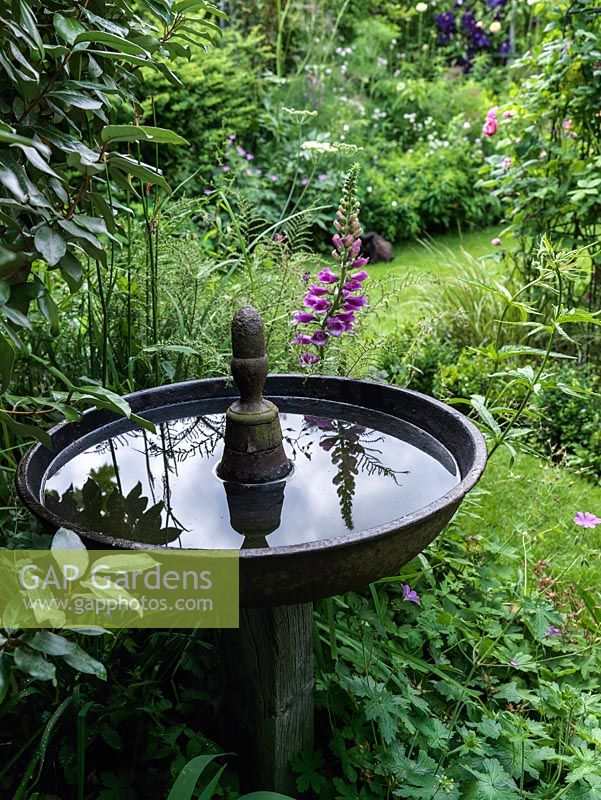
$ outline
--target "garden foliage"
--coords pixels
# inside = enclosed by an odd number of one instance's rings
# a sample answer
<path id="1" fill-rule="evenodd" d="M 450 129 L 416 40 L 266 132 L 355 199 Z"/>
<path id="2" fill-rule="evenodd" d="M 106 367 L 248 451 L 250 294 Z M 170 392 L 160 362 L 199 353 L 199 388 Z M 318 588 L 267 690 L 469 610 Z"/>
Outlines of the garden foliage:
<path id="1" fill-rule="evenodd" d="M 271 369 L 297 372 L 302 343 L 305 369 L 406 384 L 454 403 L 483 429 L 495 460 L 503 447 L 516 471 L 502 470 L 507 493 L 520 481 L 518 450 L 543 452 L 592 476 L 599 475 L 598 275 L 599 15 L 590 3 L 403 3 L 369 0 L 317 0 L 308 8 L 295 0 L 244 0 L 211 6 L 200 0 L 4 2 L 0 38 L 0 236 L 1 384 L 0 545 L 12 548 L 50 546 L 51 540 L 16 502 L 13 483 L 22 444 L 63 418 L 78 419 L 77 407 L 93 404 L 129 415 L 123 394 L 157 384 L 227 373 L 231 313 L 249 301 L 264 315 Z M 518 514 L 510 520 L 495 486 L 475 493 L 449 528 L 416 562 L 366 591 L 322 603 L 315 612 L 319 748 L 295 761 L 299 794 L 330 800 L 416 798 L 423 800 L 600 800 L 601 717 L 598 596 L 576 578 L 598 559 L 598 508 L 557 509 L 564 558 L 539 558 L 540 527 Z M 0 637 L 0 775 L 0 794 L 18 800 L 42 797 L 169 800 L 239 796 L 235 754 L 224 756 L 218 743 L 221 683 L 210 635 L 121 630 L 113 633 L 5 631 Z M 490 277 L 490 261 L 454 267 L 455 279 L 429 289 L 422 315 L 383 341 L 377 321 L 378 292 L 390 306 L 398 301 L 388 282 L 366 281 L 357 242 L 361 225 L 396 241 L 425 232 L 489 225 L 503 216 L 513 232 L 495 238 L 499 280 Z M 331 254 L 332 222 L 343 176 L 352 160 L 362 167 L 352 169 Z"/>

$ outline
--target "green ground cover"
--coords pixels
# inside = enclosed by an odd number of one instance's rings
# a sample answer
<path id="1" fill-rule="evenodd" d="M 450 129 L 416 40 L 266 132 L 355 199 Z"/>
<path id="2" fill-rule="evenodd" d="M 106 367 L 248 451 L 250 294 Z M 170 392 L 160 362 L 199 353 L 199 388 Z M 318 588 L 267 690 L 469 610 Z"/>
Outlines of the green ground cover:
<path id="1" fill-rule="evenodd" d="M 481 497 L 481 506 L 478 511 L 479 518 L 464 519 L 464 527 L 469 535 L 479 535 L 484 529 L 495 532 L 499 540 L 512 537 L 514 547 L 516 537 L 521 538 L 523 548 L 532 564 L 543 559 L 551 566 L 560 570 L 566 579 L 572 580 L 587 591 L 597 591 L 598 579 L 598 562 L 601 555 L 601 528 L 583 529 L 573 523 L 574 514 L 578 511 L 598 512 L 601 507 L 601 487 L 579 475 L 575 471 L 551 464 L 546 460 L 523 454 L 518 456 L 512 466 L 506 453 L 499 453 L 490 460 L 480 485 L 487 493 Z"/>

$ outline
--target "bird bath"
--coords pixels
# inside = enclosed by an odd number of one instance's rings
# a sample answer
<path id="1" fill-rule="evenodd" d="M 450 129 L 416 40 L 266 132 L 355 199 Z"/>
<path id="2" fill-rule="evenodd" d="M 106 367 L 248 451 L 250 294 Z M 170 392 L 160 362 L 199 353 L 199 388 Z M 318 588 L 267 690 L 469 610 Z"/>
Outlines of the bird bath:
<path id="1" fill-rule="evenodd" d="M 239 391 L 227 380 L 209 378 L 140 391 L 126 397 L 133 411 L 156 423 L 155 436 L 105 410 L 91 410 L 77 423 L 64 423 L 51 430 L 51 450 L 37 444 L 27 452 L 18 470 L 17 489 L 26 506 L 50 528 L 71 528 L 93 547 L 215 549 L 240 550 L 240 629 L 221 632 L 220 641 L 226 681 L 226 744 L 244 756 L 248 787 L 290 792 L 289 759 L 313 741 L 312 601 L 368 586 L 370 582 L 392 574 L 421 552 L 443 529 L 484 470 L 487 452 L 479 431 L 458 411 L 416 392 L 367 381 L 310 375 L 267 375 L 262 320 L 249 306 L 237 312 L 232 323 L 232 372 Z"/>

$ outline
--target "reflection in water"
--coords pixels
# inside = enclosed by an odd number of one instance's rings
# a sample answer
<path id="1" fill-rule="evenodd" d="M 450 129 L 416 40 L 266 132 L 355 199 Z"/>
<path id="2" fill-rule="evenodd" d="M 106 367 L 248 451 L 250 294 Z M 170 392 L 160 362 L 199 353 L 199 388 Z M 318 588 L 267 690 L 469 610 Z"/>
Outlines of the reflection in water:
<path id="1" fill-rule="evenodd" d="M 460 479 L 452 456 L 429 435 L 391 417 L 373 412 L 367 426 L 343 419 L 281 413 L 286 452 L 296 466 L 287 480 L 251 487 L 221 482 L 214 473 L 223 449 L 224 414 L 208 414 L 158 423 L 156 436 L 138 429 L 103 440 L 67 460 L 47 479 L 45 501 L 48 507 L 68 522 L 113 536 L 158 545 L 205 548 L 273 547 L 330 538 L 388 523 L 422 507 L 446 494 Z"/>
<path id="2" fill-rule="evenodd" d="M 136 483 L 129 493 L 124 497 L 116 483 L 106 482 L 106 474 L 112 471 L 107 467 L 99 471 L 99 474 L 89 476 L 81 489 L 75 489 L 72 484 L 60 498 L 56 491 L 49 491 L 46 496 L 46 504 L 51 510 L 62 518 L 71 521 L 77 521 L 79 525 L 92 530 L 110 531 L 112 536 L 159 545 L 167 544 L 177 539 L 182 531 L 181 527 L 168 527 L 163 524 L 163 518 L 169 518 L 170 514 L 166 511 L 164 502 L 160 501 L 148 507 L 149 498 L 142 496 L 142 486 L 140 482 Z"/>
<path id="3" fill-rule="evenodd" d="M 369 475 L 375 475 L 392 478 L 397 483 L 398 470 L 394 470 L 381 463 L 382 451 L 377 447 L 384 442 L 383 434 L 356 424 L 349 423 L 342 420 L 331 420 L 309 416 L 305 416 L 305 425 L 308 430 L 316 430 L 322 432 L 319 442 L 319 448 L 330 454 L 331 462 L 338 469 L 332 480 L 336 489 L 340 504 L 340 513 L 348 530 L 353 531 L 352 511 L 354 494 L 356 490 L 356 478 L 361 471 Z"/>

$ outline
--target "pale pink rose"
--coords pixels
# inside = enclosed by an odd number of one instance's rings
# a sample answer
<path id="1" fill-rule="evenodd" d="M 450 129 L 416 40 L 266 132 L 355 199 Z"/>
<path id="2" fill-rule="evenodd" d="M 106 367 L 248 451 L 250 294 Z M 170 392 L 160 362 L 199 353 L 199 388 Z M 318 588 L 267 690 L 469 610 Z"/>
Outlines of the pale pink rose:
<path id="1" fill-rule="evenodd" d="M 505 171 L 511 168 L 512 164 L 512 159 L 509 157 L 505 157 L 502 162 L 501 166 L 504 171 Z"/>
<path id="2" fill-rule="evenodd" d="M 497 237 L 491 240 L 491 244 L 496 247 L 500 246 L 501 244 L 501 239 Z"/>
<path id="3" fill-rule="evenodd" d="M 502 118 L 505 119 L 509 119 L 515 116 L 517 112 L 512 109 L 508 109 L 510 110 L 505 110 L 502 114 Z"/>
<path id="4" fill-rule="evenodd" d="M 497 131 L 498 127 L 498 123 L 496 119 L 492 118 L 487 118 L 482 130 L 483 136 L 488 137 L 492 137 Z"/>

